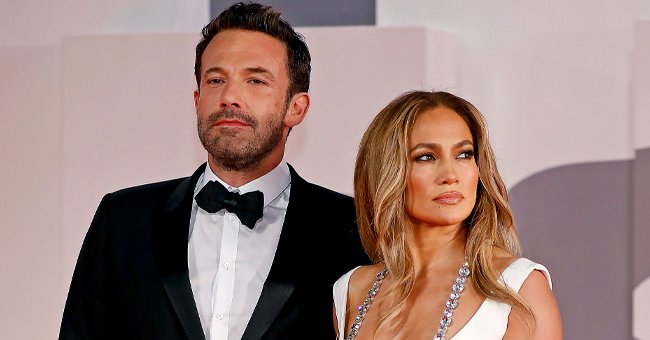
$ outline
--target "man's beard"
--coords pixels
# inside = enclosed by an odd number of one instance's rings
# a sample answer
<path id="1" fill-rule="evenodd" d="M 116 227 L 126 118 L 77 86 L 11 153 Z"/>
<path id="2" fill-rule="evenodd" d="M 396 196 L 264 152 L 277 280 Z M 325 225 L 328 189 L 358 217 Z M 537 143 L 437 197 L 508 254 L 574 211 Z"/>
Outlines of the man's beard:
<path id="1" fill-rule="evenodd" d="M 205 120 L 197 119 L 197 126 L 199 138 L 203 146 L 215 161 L 218 167 L 228 171 L 254 171 L 278 145 L 282 141 L 284 127 L 283 123 L 286 112 L 286 107 L 281 115 L 274 113 L 268 121 L 262 124 L 253 116 L 239 109 L 225 109 L 212 113 Z M 214 128 L 213 124 L 220 119 L 237 119 L 249 124 L 253 132 L 252 134 L 244 133 L 237 128 Z M 218 133 L 215 129 L 219 129 Z"/>

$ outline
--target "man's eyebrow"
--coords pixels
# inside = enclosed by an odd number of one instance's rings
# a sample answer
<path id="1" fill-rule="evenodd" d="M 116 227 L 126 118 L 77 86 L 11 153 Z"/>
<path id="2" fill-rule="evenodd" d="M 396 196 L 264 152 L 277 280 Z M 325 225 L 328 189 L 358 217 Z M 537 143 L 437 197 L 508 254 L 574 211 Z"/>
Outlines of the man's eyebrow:
<path id="1" fill-rule="evenodd" d="M 268 78 L 272 79 L 271 80 L 275 79 L 274 75 L 268 70 L 266 68 L 257 66 L 259 67 L 249 67 L 245 68 L 245 71 L 247 71 L 247 73 L 256 74 L 262 74 Z"/>
<path id="2" fill-rule="evenodd" d="M 216 73 L 223 72 L 223 70 L 222 68 L 217 66 L 213 66 L 213 67 L 208 68 L 202 73 L 205 75 L 212 73 Z"/>
<path id="3" fill-rule="evenodd" d="M 257 66 L 253 66 L 251 67 L 247 67 L 243 70 L 248 74 L 261 74 L 270 79 L 274 81 L 275 77 L 272 72 L 267 69 L 263 67 Z M 223 73 L 224 71 L 223 67 L 218 66 L 215 66 L 208 68 L 204 71 L 203 75 L 207 75 L 211 73 Z"/>

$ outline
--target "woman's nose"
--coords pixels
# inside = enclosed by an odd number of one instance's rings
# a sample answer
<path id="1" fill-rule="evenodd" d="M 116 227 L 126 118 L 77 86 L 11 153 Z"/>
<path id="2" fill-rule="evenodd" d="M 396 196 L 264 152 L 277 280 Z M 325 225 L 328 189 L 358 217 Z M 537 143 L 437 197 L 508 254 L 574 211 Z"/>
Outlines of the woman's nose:
<path id="1" fill-rule="evenodd" d="M 458 178 L 456 170 L 453 161 L 442 161 L 440 164 L 440 172 L 437 181 L 439 184 L 446 185 L 454 184 L 458 182 Z"/>

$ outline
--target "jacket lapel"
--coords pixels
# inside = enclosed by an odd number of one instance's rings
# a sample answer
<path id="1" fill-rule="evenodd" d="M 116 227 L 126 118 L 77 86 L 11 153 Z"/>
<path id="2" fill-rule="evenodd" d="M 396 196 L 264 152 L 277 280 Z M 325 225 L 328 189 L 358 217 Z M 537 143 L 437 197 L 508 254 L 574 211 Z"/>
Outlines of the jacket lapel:
<path id="1" fill-rule="evenodd" d="M 265 282 L 260 297 L 241 340 L 257 340 L 262 338 L 287 302 L 294 291 L 299 277 L 299 270 L 294 266 L 297 246 L 300 239 L 300 223 L 304 223 L 303 214 L 303 208 L 300 203 L 304 197 L 303 192 L 306 182 L 300 177 L 290 165 L 291 181 L 290 198 L 280 238 L 268 278 Z"/>
<path id="2" fill-rule="evenodd" d="M 190 177 L 183 180 L 168 199 L 154 227 L 154 238 L 156 246 L 157 269 L 168 297 L 179 320 L 189 340 L 205 340 L 189 279 L 187 252 L 190 219 L 194 188 L 205 167 L 205 163 Z"/>

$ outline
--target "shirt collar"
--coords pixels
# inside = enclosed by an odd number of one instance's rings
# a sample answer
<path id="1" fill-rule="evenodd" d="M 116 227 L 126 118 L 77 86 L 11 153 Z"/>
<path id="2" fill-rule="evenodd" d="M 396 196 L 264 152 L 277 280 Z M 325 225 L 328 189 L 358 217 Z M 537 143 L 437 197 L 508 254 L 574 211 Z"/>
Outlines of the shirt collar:
<path id="1" fill-rule="evenodd" d="M 242 194 L 259 190 L 264 194 L 264 207 L 268 206 L 273 201 L 282 193 L 284 192 L 291 182 L 291 177 L 289 168 L 286 162 L 283 159 L 275 168 L 266 174 L 258 178 L 239 187 L 235 187 L 231 186 L 215 175 L 208 164 L 207 164 L 199 186 L 197 187 L 196 192 L 203 188 L 209 181 L 217 181 L 223 185 L 228 190 L 232 192 L 237 192 Z"/>

